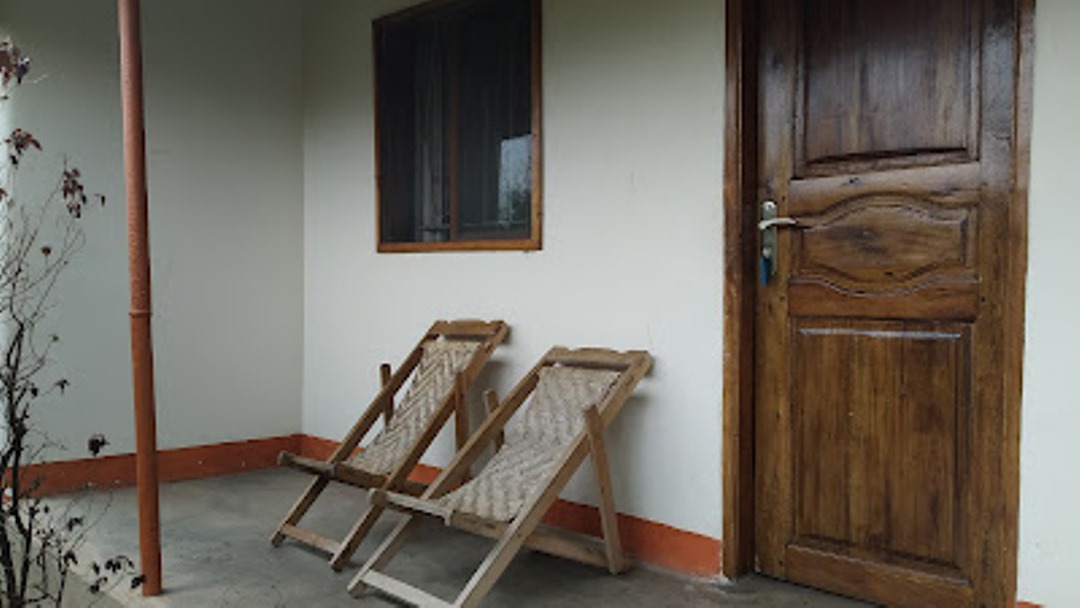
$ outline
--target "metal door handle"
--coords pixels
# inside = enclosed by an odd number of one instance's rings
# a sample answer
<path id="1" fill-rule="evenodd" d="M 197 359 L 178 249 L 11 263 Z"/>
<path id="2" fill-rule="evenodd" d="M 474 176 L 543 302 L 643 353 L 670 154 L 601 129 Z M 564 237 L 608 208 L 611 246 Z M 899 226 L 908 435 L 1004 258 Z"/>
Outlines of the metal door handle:
<path id="1" fill-rule="evenodd" d="M 758 224 L 760 235 L 760 264 L 761 282 L 763 286 L 767 285 L 776 273 L 777 243 L 777 227 L 799 227 L 800 225 L 797 219 L 788 217 L 777 217 L 777 204 L 771 200 L 766 200 L 761 205 L 760 220 Z"/>
<path id="2" fill-rule="evenodd" d="M 759 222 L 758 227 L 759 231 L 763 231 L 778 227 L 789 226 L 798 226 L 798 219 L 787 217 L 775 217 L 768 219 L 764 219 Z"/>

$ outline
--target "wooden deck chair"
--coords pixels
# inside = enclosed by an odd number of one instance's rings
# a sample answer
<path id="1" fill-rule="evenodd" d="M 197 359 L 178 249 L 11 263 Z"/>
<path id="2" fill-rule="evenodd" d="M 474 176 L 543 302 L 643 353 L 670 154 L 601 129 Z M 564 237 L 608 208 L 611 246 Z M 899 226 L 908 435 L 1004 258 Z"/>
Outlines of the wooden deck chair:
<path id="1" fill-rule="evenodd" d="M 504 322 L 465 321 L 435 322 L 393 374 L 388 364 L 381 365 L 382 388 L 340 444 L 325 462 L 282 452 L 279 458 L 280 464 L 316 475 L 277 528 L 270 541 L 278 547 L 287 536 L 329 553 L 331 566 L 340 571 L 384 510 L 382 506 L 371 504 L 342 541 L 337 542 L 297 525 L 331 480 L 369 489 L 377 488 L 417 495 L 427 487 L 408 478 L 414 467 L 453 413 L 458 449 L 463 446 L 470 433 L 465 395 L 509 329 Z M 381 416 L 385 424 L 368 446 L 354 454 L 358 446 Z M 410 378 L 409 387 L 399 405 L 395 407 L 395 396 Z"/>
<path id="2" fill-rule="evenodd" d="M 491 414 L 438 478 L 418 497 L 382 490 L 371 491 L 372 502 L 410 514 L 399 523 L 349 585 L 349 592 L 358 597 L 367 586 L 414 605 L 469 607 L 478 605 L 523 546 L 609 569 L 614 574 L 626 568 L 619 541 L 613 495 L 603 434 L 651 365 L 651 358 L 645 351 L 618 352 L 600 349 L 569 350 L 558 346 L 549 351 L 500 405 L 491 390 L 484 394 Z M 384 573 L 384 569 L 426 517 L 441 519 L 446 525 L 498 540 L 455 601 L 449 603 Z M 599 488 L 603 539 L 539 526 L 542 518 L 587 455 L 591 457 Z M 468 480 L 470 467 L 491 443 L 498 451 L 476 476 Z M 506 424 L 531 394 L 528 406 L 508 429 Z"/>

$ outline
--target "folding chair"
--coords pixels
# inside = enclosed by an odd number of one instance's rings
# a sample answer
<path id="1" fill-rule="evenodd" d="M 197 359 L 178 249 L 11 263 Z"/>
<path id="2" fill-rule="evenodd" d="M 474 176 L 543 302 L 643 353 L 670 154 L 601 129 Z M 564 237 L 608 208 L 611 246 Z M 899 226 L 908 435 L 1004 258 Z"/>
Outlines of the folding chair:
<path id="1" fill-rule="evenodd" d="M 490 415 L 438 478 L 418 497 L 380 489 L 371 491 L 372 503 L 408 513 L 349 584 L 349 592 L 358 597 L 367 586 L 414 605 L 469 607 L 478 605 L 522 546 L 609 569 L 614 574 L 626 569 L 619 539 L 613 495 L 603 434 L 651 365 L 651 357 L 644 351 L 617 352 L 604 349 L 571 350 L 557 346 L 548 352 L 500 405 L 492 391 L 484 393 Z M 426 518 L 439 518 L 447 525 L 498 541 L 453 603 L 447 602 L 384 573 L 384 569 L 410 536 Z M 603 539 L 539 526 L 542 518 L 588 454 L 598 481 Z M 478 474 L 469 480 L 470 467 L 491 443 L 497 451 Z M 531 394 L 529 405 L 507 430 L 507 423 Z"/>
<path id="2" fill-rule="evenodd" d="M 270 540 L 277 547 L 288 537 L 329 553 L 331 566 L 336 570 L 341 570 L 384 510 L 382 506 L 371 503 L 341 543 L 297 525 L 331 480 L 367 489 L 377 488 L 417 495 L 427 487 L 407 478 L 450 417 L 454 413 L 457 447 L 461 449 L 469 435 L 466 394 L 496 348 L 505 338 L 508 328 L 502 321 L 466 321 L 435 322 L 398 369 L 392 373 L 389 364 L 381 365 L 382 388 L 340 444 L 325 462 L 284 452 L 279 455 L 279 463 L 316 476 L 289 511 Z M 357 452 L 357 447 L 381 416 L 384 425 L 368 446 Z M 400 404 L 395 408 L 394 397 L 411 377 L 411 382 Z"/>

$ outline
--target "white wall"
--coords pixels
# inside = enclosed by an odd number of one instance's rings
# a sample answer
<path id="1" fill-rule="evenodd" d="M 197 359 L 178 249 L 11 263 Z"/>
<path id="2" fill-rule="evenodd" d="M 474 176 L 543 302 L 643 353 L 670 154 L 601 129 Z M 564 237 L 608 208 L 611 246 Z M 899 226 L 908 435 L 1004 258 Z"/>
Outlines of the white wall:
<path id="1" fill-rule="evenodd" d="M 1080 343 L 1080 270 L 1076 265 L 1080 257 L 1080 184 L 1077 180 L 1077 144 L 1080 140 L 1080 121 L 1075 110 L 1080 98 L 1080 38 L 1075 34 L 1080 23 L 1080 4 L 1072 0 L 1038 0 L 1036 21 L 1035 83 L 1029 233 L 1029 264 L 1022 441 L 1019 597 L 1055 608 L 1080 606 L 1080 584 L 1075 573 L 1080 547 L 1080 487 L 1076 467 L 1080 460 L 1080 391 L 1075 380 L 1080 373 L 1076 348 Z"/>
<path id="2" fill-rule="evenodd" d="M 463 317 L 502 318 L 512 325 L 510 341 L 496 356 L 501 368 L 491 377 L 503 394 L 552 344 L 647 348 L 657 364 L 610 433 L 619 510 L 716 537 L 720 536 L 720 473 L 722 238 L 722 3 L 705 0 L 607 0 L 601 1 L 547 0 L 544 4 L 544 249 L 535 253 L 376 254 L 370 20 L 410 2 L 329 0 L 305 4 L 305 350 L 303 431 L 318 436 L 338 438 L 377 388 L 377 365 L 382 361 L 398 362 L 433 319 Z M 444 464 L 451 444 L 444 436 L 427 462 Z M 592 488 L 581 482 L 565 496 L 592 502 Z"/>
<path id="3" fill-rule="evenodd" d="M 147 109 L 159 446 L 167 448 L 294 433 L 299 429 L 302 343 L 302 168 L 301 5 L 299 0 L 163 0 L 143 3 Z M 11 110 L 15 123 L 36 133 L 47 147 L 40 167 L 58 170 L 63 152 L 85 172 L 87 186 L 108 195 L 108 204 L 87 217 L 87 245 L 66 277 L 55 317 L 64 341 L 55 368 L 73 381 L 67 397 L 42 409 L 38 421 L 46 431 L 71 449 L 58 458 L 84 458 L 87 434 L 103 430 L 113 442 L 109 454 L 134 451 L 129 349 L 126 226 L 122 178 L 116 3 L 108 0 L 35 0 L 0 2 L 0 24 L 33 57 L 34 81 L 22 88 Z"/>
<path id="4" fill-rule="evenodd" d="M 651 349 L 657 366 L 613 430 L 613 459 L 621 510 L 716 537 L 720 534 L 722 44 L 722 3 L 694 0 L 670 2 L 545 0 L 545 248 L 540 253 L 375 254 L 370 19 L 407 4 L 410 0 L 316 0 L 291 0 L 169 1 L 145 2 L 158 387 L 162 445 L 168 447 L 296 432 L 338 438 L 376 388 L 378 362 L 398 362 L 432 318 L 504 317 L 514 329 L 489 378 L 504 392 L 547 347 L 555 343 Z M 65 342 L 57 368 L 75 381 L 72 393 L 44 416 L 48 431 L 73 447 L 76 457 L 88 429 L 109 431 L 115 452 L 131 451 L 125 232 L 122 201 L 114 7 L 109 0 L 0 1 L 0 30 L 14 34 L 35 59 L 36 82 L 19 93 L 17 121 L 41 135 L 53 163 L 66 150 L 112 202 L 88 218 L 89 243 L 64 289 L 66 307 L 58 311 Z M 1080 342 L 1080 324 L 1070 316 L 1080 296 L 1074 264 L 1080 253 L 1072 228 L 1080 223 L 1080 187 L 1073 178 L 1080 124 L 1072 110 L 1080 93 L 1074 67 L 1080 59 L 1080 5 L 1070 0 L 1040 0 L 1038 10 L 1022 469 L 1019 597 L 1057 607 L 1080 605 L 1080 589 L 1070 568 L 1080 537 L 1071 467 L 1080 457 L 1073 431 L 1080 423 L 1072 346 Z M 429 463 L 445 463 L 450 444 L 444 436 Z M 568 497 L 592 501 L 591 492 L 579 483 Z"/>

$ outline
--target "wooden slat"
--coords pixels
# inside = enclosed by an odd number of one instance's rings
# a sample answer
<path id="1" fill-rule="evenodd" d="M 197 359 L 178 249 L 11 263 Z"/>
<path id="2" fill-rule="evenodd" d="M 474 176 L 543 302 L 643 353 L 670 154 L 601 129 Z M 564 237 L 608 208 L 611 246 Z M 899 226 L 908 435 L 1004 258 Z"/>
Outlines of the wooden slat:
<path id="1" fill-rule="evenodd" d="M 439 335 L 451 338 L 492 338 L 507 332 L 507 325 L 502 320 L 486 321 L 475 319 L 462 319 L 450 321 L 440 320 L 435 322 L 429 331 L 429 335 Z"/>
<path id="2" fill-rule="evenodd" d="M 800 279 L 791 281 L 789 289 L 790 314 L 794 316 L 833 317 L 839 315 L 854 318 L 883 319 L 929 319 L 972 320 L 978 315 L 980 307 L 980 283 L 964 277 L 952 280 L 941 280 L 905 292 L 880 294 L 851 292 L 840 289 L 825 282 Z"/>
<path id="3" fill-rule="evenodd" d="M 726 0 L 725 28 L 724 227 L 724 306 L 723 417 L 723 573 L 731 580 L 753 570 L 754 546 L 753 397 L 753 338 L 755 283 L 757 279 L 756 196 L 755 182 L 757 175 L 757 1 Z"/>
<path id="4" fill-rule="evenodd" d="M 369 473 L 343 463 L 330 463 L 296 455 L 283 451 L 279 456 L 279 465 L 318 475 L 325 476 L 336 481 L 362 488 L 380 487 L 385 484 L 386 477 Z M 397 489 L 404 493 L 412 495 L 419 495 L 427 488 L 427 484 L 410 480 L 406 480 L 399 483 Z"/>
<path id="5" fill-rule="evenodd" d="M 524 547 L 559 557 L 602 568 L 609 567 L 604 543 L 598 538 L 574 532 L 541 525 L 528 536 L 524 543 Z M 499 540 L 505 533 L 508 524 L 456 512 L 450 519 L 450 526 L 479 536 Z"/>
<path id="6" fill-rule="evenodd" d="M 790 298 L 778 297 L 787 291 L 788 276 L 782 265 L 767 287 L 758 287 L 756 297 L 754 417 L 756 425 L 754 440 L 756 483 L 756 566 L 763 573 L 776 577 L 784 576 L 782 548 L 793 533 L 793 518 L 789 511 L 793 496 L 792 466 L 769 466 L 773 462 L 790 462 L 792 449 L 790 433 L 772 431 L 791 428 L 793 423 L 791 410 L 774 405 L 790 403 L 790 384 L 785 355 L 790 343 L 788 312 Z M 758 149 L 754 151 L 758 159 L 759 178 L 766 176 L 783 176 L 774 180 L 761 179 L 757 186 L 752 212 L 757 216 L 759 202 L 770 199 L 777 201 L 779 216 L 788 215 L 787 196 L 788 177 L 794 174 L 792 147 L 794 143 L 792 120 L 796 113 L 794 96 L 771 92 L 798 90 L 793 60 L 797 55 L 795 40 L 788 34 L 798 28 L 796 16 L 802 14 L 793 0 L 770 0 L 759 3 L 761 52 L 759 58 Z M 791 231 L 779 231 L 777 249 L 782 259 L 791 250 Z M 756 234 L 744 238 L 758 240 Z"/>
<path id="7" fill-rule="evenodd" d="M 791 213 L 798 216 L 820 213 L 835 204 L 838 199 L 851 200 L 880 192 L 884 187 L 892 195 L 915 195 L 921 200 L 927 200 L 946 207 L 967 207 L 978 201 L 979 191 L 979 163 L 965 163 L 956 165 L 900 169 L 861 174 L 856 181 L 847 176 L 834 176 L 792 180 L 790 184 Z"/>
<path id="8" fill-rule="evenodd" d="M 331 554 L 335 553 L 339 547 L 339 543 L 309 530 L 301 528 L 291 524 L 283 524 L 280 529 L 281 533 L 287 536 Z"/>
<path id="9" fill-rule="evenodd" d="M 1020 461 L 1021 410 L 1024 360 L 1026 284 L 1028 264 L 1028 219 L 1033 108 L 1033 95 L 1036 0 L 1018 0 L 1018 61 L 1015 86 L 1016 128 L 1013 165 L 1014 179 L 1012 200 L 1008 202 L 1008 221 L 1007 230 L 1010 250 L 1004 280 L 1007 286 L 1003 314 L 1006 338 L 1003 342 L 1003 393 L 1002 440 L 998 447 L 1001 460 L 1001 491 L 1002 543 L 1005 549 L 999 553 L 1000 569 L 999 583 L 1003 597 L 1015 598 L 1017 584 L 1020 489 Z"/>
<path id="10" fill-rule="evenodd" d="M 392 370 L 391 365 L 387 363 L 380 364 L 380 371 L 381 387 L 384 389 L 389 385 L 392 377 Z M 384 418 L 383 422 L 384 426 L 389 425 L 392 419 L 394 412 L 394 404 L 393 395 L 383 403 L 384 413 Z"/>
<path id="11" fill-rule="evenodd" d="M 412 243 L 402 242 L 381 242 L 376 249 L 380 253 L 414 253 L 452 251 L 528 251 L 540 249 L 540 243 L 535 239 L 502 239 L 498 240 L 478 240 L 443 242 L 416 242 Z"/>
<path id="12" fill-rule="evenodd" d="M 449 608 L 451 604 L 406 583 L 372 570 L 364 573 L 360 578 L 361 582 L 392 596 L 406 601 L 420 608 Z"/>
<path id="13" fill-rule="evenodd" d="M 543 127 L 543 93 L 542 26 L 542 0 L 531 0 L 532 21 L 531 26 L 531 115 L 531 153 L 532 159 L 530 211 L 531 228 L 529 240 L 536 250 L 542 249 L 543 219 L 544 154 Z"/>
<path id="14" fill-rule="evenodd" d="M 404 510 L 437 518 L 449 523 L 454 513 L 452 508 L 442 506 L 432 501 L 391 492 L 374 491 L 370 494 L 372 502 L 376 504 L 383 504 L 397 510 Z"/>
<path id="15" fill-rule="evenodd" d="M 601 568 L 610 568 L 607 553 L 606 544 L 601 539 L 571 531 L 540 525 L 534 531 L 525 541 L 524 546 L 530 549 Z M 628 564 L 625 560 L 620 560 L 618 569 L 611 573 L 616 574 L 625 570 Z"/>
<path id="16" fill-rule="evenodd" d="M 380 487 L 385 484 L 387 477 L 382 475 L 375 475 L 344 463 L 333 463 L 331 471 L 331 475 L 335 480 L 347 483 L 354 486 L 362 488 Z"/>
<path id="17" fill-rule="evenodd" d="M 278 457 L 278 465 L 317 475 L 330 475 L 332 471 L 332 464 L 327 462 L 313 459 L 293 454 L 290 452 L 282 451 Z"/>
<path id="18" fill-rule="evenodd" d="M 570 349 L 563 347 L 554 347 L 545 355 L 544 360 L 550 364 L 558 364 L 577 367 L 609 369 L 619 371 L 641 362 L 643 358 L 650 357 L 645 351 L 629 351 L 623 352 L 601 348 L 588 348 Z"/>
<path id="19" fill-rule="evenodd" d="M 840 556 L 800 546 L 789 546 L 786 553 L 786 576 L 792 581 L 843 594 L 888 604 L 896 608 L 960 608 L 973 605 L 973 594 L 969 581 L 933 574 L 918 573 L 909 568 L 897 567 L 881 563 Z"/>
<path id="20" fill-rule="evenodd" d="M 365 590 L 364 576 L 373 571 L 379 571 L 387 565 L 411 536 L 424 522 L 425 518 L 418 516 L 409 516 L 400 520 L 391 532 L 383 541 L 357 574 L 350 582 L 347 588 L 350 595 L 357 597 Z"/>
<path id="21" fill-rule="evenodd" d="M 492 389 L 487 389 L 484 394 L 484 400 L 488 416 L 492 416 L 498 407 L 499 403 L 496 392 Z M 505 440 L 505 433 L 500 429 L 495 435 L 493 440 L 496 451 L 503 447 Z"/>
<path id="22" fill-rule="evenodd" d="M 372 500 L 393 509 L 407 512 L 414 516 L 438 519 L 447 525 L 475 535 L 497 540 L 503 536 L 509 524 L 455 511 L 428 500 L 420 499 L 394 493 L 372 492 Z M 609 567 L 605 542 L 595 537 L 545 526 L 538 526 L 524 542 L 524 546 L 533 550 L 603 568 Z"/>
<path id="23" fill-rule="evenodd" d="M 594 405 L 586 411 L 586 427 L 590 454 L 598 486 L 600 501 L 599 507 L 604 538 L 604 544 L 607 567 L 613 575 L 625 570 L 626 566 L 623 556 L 614 501 L 614 491 L 612 487 L 604 438 L 604 430 L 602 420 Z"/>
<path id="24" fill-rule="evenodd" d="M 276 547 L 281 545 L 286 536 L 282 530 L 288 526 L 294 526 L 307 511 L 329 483 L 329 478 L 322 476 L 318 476 L 313 479 L 297 499 L 287 513 L 271 538 L 272 545 Z"/>
<path id="25" fill-rule="evenodd" d="M 466 388 L 467 384 L 463 374 L 458 374 L 455 378 L 454 401 L 454 419 L 455 441 L 455 450 L 460 450 L 466 444 L 471 433 L 469 419 L 468 404 L 466 400 Z"/>

